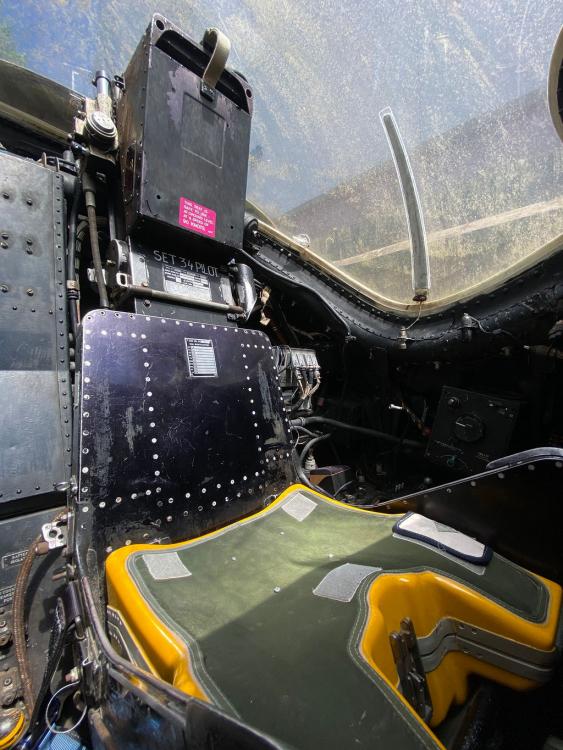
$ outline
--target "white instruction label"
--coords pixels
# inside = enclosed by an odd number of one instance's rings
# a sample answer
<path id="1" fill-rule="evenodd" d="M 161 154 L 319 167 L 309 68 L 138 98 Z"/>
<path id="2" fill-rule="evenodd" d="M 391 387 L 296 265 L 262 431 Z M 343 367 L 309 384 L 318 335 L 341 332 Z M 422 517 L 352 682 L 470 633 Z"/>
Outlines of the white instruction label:
<path id="1" fill-rule="evenodd" d="M 218 373 L 213 344 L 212 340 L 207 339 L 185 338 L 187 352 L 188 368 L 190 376 L 195 377 L 216 377 Z"/>
<path id="2" fill-rule="evenodd" d="M 209 276 L 197 273 L 165 263 L 163 263 L 163 282 L 164 290 L 168 292 L 185 296 L 200 300 L 212 301 L 212 294 Z"/>

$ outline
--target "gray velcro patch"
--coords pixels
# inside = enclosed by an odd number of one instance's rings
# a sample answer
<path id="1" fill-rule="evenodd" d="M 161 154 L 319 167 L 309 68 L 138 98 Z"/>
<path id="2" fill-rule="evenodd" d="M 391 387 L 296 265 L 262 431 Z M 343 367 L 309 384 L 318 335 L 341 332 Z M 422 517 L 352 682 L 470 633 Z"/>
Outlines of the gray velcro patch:
<path id="1" fill-rule="evenodd" d="M 350 602 L 354 596 L 359 586 L 363 580 L 371 574 L 382 570 L 382 568 L 356 564 L 346 563 L 335 568 L 328 573 L 321 581 L 313 591 L 313 594 L 322 597 L 344 602 Z"/>
<path id="2" fill-rule="evenodd" d="M 300 522 L 301 522 L 307 518 L 317 506 L 317 503 L 300 493 L 298 493 L 283 504 L 282 508 L 286 513 Z"/>
<path id="3" fill-rule="evenodd" d="M 147 553 L 143 555 L 143 559 L 153 579 L 158 580 L 167 580 L 171 579 L 188 577 L 192 574 L 183 563 L 180 558 L 177 552 L 157 552 L 155 553 Z"/>

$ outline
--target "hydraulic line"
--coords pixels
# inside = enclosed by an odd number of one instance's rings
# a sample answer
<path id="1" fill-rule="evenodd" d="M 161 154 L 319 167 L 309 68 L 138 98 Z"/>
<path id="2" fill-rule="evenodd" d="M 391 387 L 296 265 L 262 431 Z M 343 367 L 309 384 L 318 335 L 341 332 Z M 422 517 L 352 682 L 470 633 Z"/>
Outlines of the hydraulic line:
<path id="1" fill-rule="evenodd" d="M 27 655 L 27 649 L 25 637 L 25 620 L 24 611 L 26 590 L 31 569 L 36 556 L 37 545 L 44 539 L 40 533 L 31 544 L 18 574 L 15 587 L 13 601 L 13 635 L 16 658 L 21 679 L 24 696 L 24 702 L 30 714 L 34 703 L 34 696 Z"/>
<path id="2" fill-rule="evenodd" d="M 85 172 L 83 179 L 83 184 L 89 227 L 92 258 L 94 266 L 101 308 L 109 308 L 109 302 L 104 280 L 102 264 L 99 244 L 96 212 L 95 185 L 93 178 Z"/>
<path id="3" fill-rule="evenodd" d="M 320 416 L 312 416 L 308 417 L 302 417 L 291 420 L 291 426 L 298 427 L 319 424 L 326 425 L 378 438 L 382 440 L 406 447 L 418 449 L 424 448 L 424 444 L 419 442 L 394 436 L 380 431 L 351 424 Z"/>
<path id="4" fill-rule="evenodd" d="M 29 717 L 32 713 L 34 702 L 34 695 L 32 681 L 28 663 L 25 630 L 25 599 L 29 578 L 34 561 L 38 553 L 43 551 L 39 545 L 46 545 L 40 533 L 29 547 L 25 558 L 18 573 L 15 586 L 12 609 L 13 613 L 13 636 L 16 658 L 21 679 L 24 696 L 24 701 Z M 57 515 L 51 523 L 55 523 L 66 514 L 66 510 Z"/>

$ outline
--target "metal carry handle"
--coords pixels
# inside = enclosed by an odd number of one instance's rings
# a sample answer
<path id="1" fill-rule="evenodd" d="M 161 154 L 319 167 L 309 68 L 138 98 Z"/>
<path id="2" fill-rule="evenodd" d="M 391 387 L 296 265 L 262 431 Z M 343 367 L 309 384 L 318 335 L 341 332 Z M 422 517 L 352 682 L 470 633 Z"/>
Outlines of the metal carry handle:
<path id="1" fill-rule="evenodd" d="M 230 53 L 231 45 L 229 38 L 222 32 L 218 29 L 214 27 L 210 27 L 205 31 L 202 42 L 204 47 L 212 50 L 210 59 L 203 74 L 202 81 L 203 85 L 210 89 L 214 89 L 224 70 Z"/>

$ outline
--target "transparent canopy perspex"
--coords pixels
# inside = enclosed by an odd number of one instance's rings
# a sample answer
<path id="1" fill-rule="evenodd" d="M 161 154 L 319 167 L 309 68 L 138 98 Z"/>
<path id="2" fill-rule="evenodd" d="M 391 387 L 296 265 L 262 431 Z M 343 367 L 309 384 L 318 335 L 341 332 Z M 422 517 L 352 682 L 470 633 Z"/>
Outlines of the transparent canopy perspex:
<path id="1" fill-rule="evenodd" d="M 219 26 L 232 40 L 231 66 L 243 72 L 252 84 L 255 97 L 248 194 L 287 234 L 308 233 L 312 250 L 374 294 L 394 303 L 407 304 L 412 300 L 410 244 L 401 190 L 379 113 L 391 110 L 408 155 L 419 196 L 430 260 L 431 302 L 460 295 L 557 240 L 563 231 L 563 151 L 547 106 L 547 75 L 552 49 L 563 19 L 563 7 L 559 0 L 330 0 L 219 0 L 214 3 L 180 0 L 125 2 L 121 0 L 41 0 L 0 0 L 0 55 L 87 94 L 92 69 L 103 67 L 121 73 L 153 12 L 160 12 L 199 40 L 207 26 Z"/>

